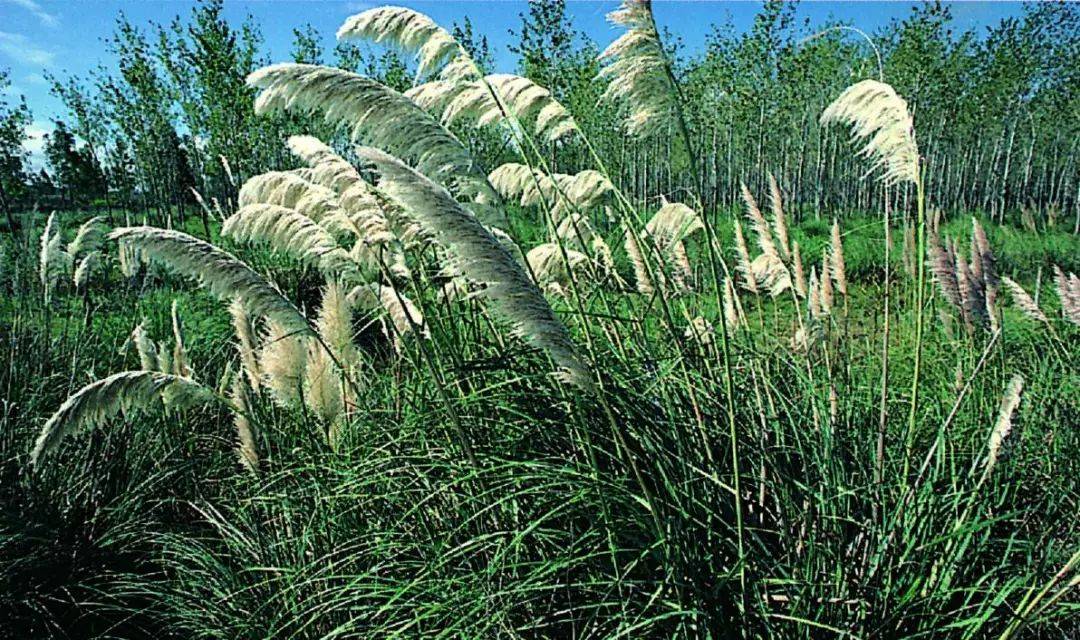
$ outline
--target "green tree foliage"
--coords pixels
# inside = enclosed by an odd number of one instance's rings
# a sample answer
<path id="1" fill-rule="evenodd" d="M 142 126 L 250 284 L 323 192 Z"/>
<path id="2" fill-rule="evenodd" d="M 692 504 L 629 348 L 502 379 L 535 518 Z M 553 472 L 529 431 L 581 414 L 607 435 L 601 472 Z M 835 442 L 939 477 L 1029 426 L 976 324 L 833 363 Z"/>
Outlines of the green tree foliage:
<path id="1" fill-rule="evenodd" d="M 451 32 L 453 36 L 462 46 L 471 57 L 485 73 L 492 73 L 495 67 L 494 56 L 489 44 L 487 36 L 475 31 L 471 20 L 467 15 L 461 23 L 455 23 Z"/>
<path id="2" fill-rule="evenodd" d="M 869 35 L 875 49 L 840 21 L 811 29 L 794 4 L 767 1 L 744 32 L 719 14 L 702 50 L 688 53 L 663 25 L 673 7 L 658 3 L 655 14 L 675 64 L 707 209 L 727 209 L 738 205 L 740 181 L 762 195 L 769 170 L 782 184 L 793 216 L 819 217 L 880 209 L 883 191 L 860 177 L 860 160 L 849 156 L 846 131 L 820 127 L 816 115 L 845 87 L 859 79 L 883 75 L 912 105 L 920 133 L 920 148 L 927 159 L 927 187 L 931 203 L 946 212 L 979 209 L 1001 220 L 1028 207 L 1048 221 L 1054 211 L 1080 214 L 1078 169 L 1080 42 L 1080 9 L 1069 3 L 1042 3 L 1026 6 L 1023 13 L 980 32 L 957 30 L 949 6 L 934 2 L 918 5 L 906 16 Z M 69 111 L 68 123 L 103 168 L 108 186 L 104 195 L 159 212 L 184 211 L 193 205 L 187 184 L 227 205 L 237 194 L 220 160 L 226 157 L 238 179 L 269 169 L 295 166 L 282 143 L 289 134 L 304 132 L 344 142 L 318 118 L 290 114 L 256 117 L 252 109 L 253 92 L 243 83 L 247 73 L 270 61 L 262 53 L 262 36 L 250 19 L 236 27 L 224 19 L 221 0 L 200 3 L 187 18 L 152 28 L 153 39 L 122 17 L 108 46 L 119 62 L 115 71 L 98 70 L 89 82 L 76 78 L 53 80 L 54 91 Z M 599 47 L 574 26 L 564 0 L 532 1 L 511 33 L 519 72 L 551 90 L 574 116 L 623 188 L 639 198 L 678 193 L 692 186 L 689 160 L 676 132 L 660 131 L 646 140 L 629 140 L 619 129 L 616 109 L 599 101 L 604 86 L 597 81 Z M 294 28 L 291 58 L 299 62 L 328 63 L 369 76 L 401 92 L 416 80 L 409 57 L 391 48 L 346 42 L 324 52 L 320 34 L 307 24 Z M 473 21 L 467 18 L 452 27 L 453 34 L 486 71 L 498 73 L 489 41 Z M 485 164 L 492 167 L 511 157 L 504 134 L 456 130 Z M 547 147 L 552 165 L 567 172 L 590 166 L 589 154 L 578 143 Z M 891 194 L 901 212 L 912 195 L 901 190 Z M 183 150 L 179 158 L 164 155 L 171 147 Z M 4 187 L 18 190 L 11 176 Z"/>
<path id="3" fill-rule="evenodd" d="M 318 33 L 311 24 L 306 24 L 301 28 L 297 28 L 292 31 L 293 35 L 292 58 L 294 62 L 308 64 L 323 64 L 323 53 Z"/>
<path id="4" fill-rule="evenodd" d="M 9 74 L 7 70 L 0 70 L 0 206 L 4 211 L 9 230 L 15 228 L 12 212 L 17 203 L 26 193 L 26 167 L 27 153 L 23 145 L 27 137 L 27 130 L 32 118 L 30 110 L 22 96 L 13 105 L 7 101 L 7 90 L 10 86 Z"/>
<path id="5" fill-rule="evenodd" d="M 78 145 L 74 134 L 63 121 L 57 121 L 53 131 L 45 136 L 44 153 L 47 166 L 52 173 L 52 182 L 61 197 L 61 204 L 65 207 L 84 207 L 93 203 L 95 199 L 104 197 L 106 190 L 105 175 L 88 143 Z"/>

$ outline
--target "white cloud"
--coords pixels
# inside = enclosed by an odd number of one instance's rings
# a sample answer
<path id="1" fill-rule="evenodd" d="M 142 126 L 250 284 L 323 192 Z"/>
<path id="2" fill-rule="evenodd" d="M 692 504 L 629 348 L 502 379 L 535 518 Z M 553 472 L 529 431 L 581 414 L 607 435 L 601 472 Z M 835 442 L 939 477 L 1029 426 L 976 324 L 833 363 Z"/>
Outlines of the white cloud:
<path id="1" fill-rule="evenodd" d="M 5 0 L 5 1 L 25 9 L 38 18 L 43 25 L 50 27 L 54 27 L 58 26 L 59 22 L 58 18 L 54 15 L 47 12 L 38 3 L 33 0 Z"/>
<path id="2" fill-rule="evenodd" d="M 43 149 L 44 145 L 44 136 L 53 130 L 53 124 L 49 121 L 35 119 L 26 130 L 27 138 L 23 144 L 23 148 L 30 154 L 29 162 L 34 171 L 44 168 L 45 164 Z"/>
<path id="3" fill-rule="evenodd" d="M 0 52 L 21 63 L 45 66 L 52 66 L 56 54 L 33 44 L 25 35 L 0 31 Z"/>

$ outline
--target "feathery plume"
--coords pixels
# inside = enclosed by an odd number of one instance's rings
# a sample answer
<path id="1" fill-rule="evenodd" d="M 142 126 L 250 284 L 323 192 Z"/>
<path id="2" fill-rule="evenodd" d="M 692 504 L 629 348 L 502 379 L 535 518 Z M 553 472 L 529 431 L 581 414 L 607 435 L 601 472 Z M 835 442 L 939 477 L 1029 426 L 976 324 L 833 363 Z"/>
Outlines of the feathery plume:
<path id="1" fill-rule="evenodd" d="M 315 324 L 319 335 L 341 365 L 347 369 L 354 367 L 360 362 L 360 355 L 353 341 L 352 304 L 345 288 L 336 282 L 329 281 L 323 289 L 321 303 Z"/>
<path id="2" fill-rule="evenodd" d="M 615 286 L 622 289 L 626 284 L 619 274 L 616 268 L 612 252 L 610 247 L 601 235 L 595 235 L 592 240 L 590 246 L 592 255 L 603 277 L 610 278 Z"/>
<path id="3" fill-rule="evenodd" d="M 96 216 L 83 223 L 77 230 L 75 237 L 67 246 L 67 252 L 73 260 L 77 260 L 82 256 L 96 251 L 101 248 L 105 236 L 104 217 Z"/>
<path id="4" fill-rule="evenodd" d="M 825 314 L 822 303 L 821 284 L 817 276 L 816 267 L 812 266 L 809 281 L 808 309 L 811 319 L 816 320 L 822 318 Z"/>
<path id="5" fill-rule="evenodd" d="M 216 399 L 213 391 L 189 379 L 170 374 L 152 371 L 127 371 L 115 374 L 87 385 L 68 398 L 46 422 L 37 438 L 31 454 L 32 464 L 37 465 L 42 455 L 55 449 L 64 437 L 87 428 L 97 427 L 116 415 L 138 409 L 148 409 L 160 406 L 157 401 L 167 396 L 171 407 L 179 408 L 196 406 Z"/>
<path id="6" fill-rule="evenodd" d="M 229 306 L 229 311 L 237 340 L 237 348 L 243 368 L 251 388 L 255 393 L 259 391 L 262 374 L 255 351 L 256 340 L 254 326 L 241 300 L 237 298 L 232 300 Z"/>
<path id="7" fill-rule="evenodd" d="M 522 201 L 525 191 L 534 180 L 534 173 L 530 167 L 522 163 L 509 162 L 496 167 L 488 176 L 488 180 L 495 190 L 506 200 L 520 202 L 525 206 Z M 540 174 L 535 177 L 542 179 L 547 177 Z"/>
<path id="8" fill-rule="evenodd" d="M 258 242 L 270 246 L 273 250 L 316 266 L 325 274 L 352 280 L 364 280 L 364 275 L 377 271 L 377 266 L 365 265 L 363 270 L 348 252 L 339 246 L 331 233 L 307 217 L 291 209 L 272 204 L 250 204 L 241 207 L 236 213 L 225 221 L 221 234 L 241 242 Z"/>
<path id="9" fill-rule="evenodd" d="M 670 203 L 663 199 L 661 207 L 645 226 L 643 237 L 651 239 L 664 262 L 668 264 L 677 288 L 686 288 L 686 281 L 694 274 L 686 252 L 684 241 L 690 235 L 704 230 L 703 221 L 693 209 L 683 203 Z"/>
<path id="10" fill-rule="evenodd" d="M 756 295 L 758 292 L 757 282 L 752 271 L 748 248 L 743 233 L 741 224 L 736 217 L 734 220 L 734 237 L 737 256 L 736 269 L 742 276 L 744 288 Z"/>
<path id="11" fill-rule="evenodd" d="M 672 278 L 677 290 L 687 290 L 690 286 L 694 271 L 689 259 L 685 244 L 681 241 L 672 245 L 670 252 L 670 261 Z"/>
<path id="12" fill-rule="evenodd" d="M 646 265 L 643 249 L 638 235 L 628 228 L 624 228 L 624 246 L 634 272 L 637 291 L 644 295 L 651 295 L 655 290 Z M 658 273 L 658 277 L 662 279 L 664 274 Z"/>
<path id="13" fill-rule="evenodd" d="M 955 259 L 946 248 L 942 246 L 938 233 L 928 232 L 930 269 L 936 283 L 942 295 L 948 302 L 957 307 L 962 307 L 958 281 L 955 266 Z M 905 233 L 905 244 L 907 235 Z M 907 254 L 905 250 L 905 261 Z"/>
<path id="14" fill-rule="evenodd" d="M 1007 277 L 1003 277 L 1001 280 L 1009 290 L 1017 307 L 1028 317 L 1039 322 L 1048 323 L 1048 319 L 1032 298 L 1018 283 Z"/>
<path id="15" fill-rule="evenodd" d="M 350 163 L 336 153 L 327 145 L 313 136 L 298 135 L 289 137 L 287 145 L 291 153 L 305 162 L 312 172 L 306 179 L 310 182 L 328 188 L 340 195 L 358 182 L 363 182 L 362 177 Z"/>
<path id="16" fill-rule="evenodd" d="M 442 122 L 448 126 L 465 121 L 472 127 L 481 127 L 498 123 L 514 124 L 530 122 L 537 137 L 553 142 L 579 131 L 577 124 L 566 108 L 553 97 L 549 90 L 524 77 L 510 74 L 491 74 L 480 80 L 462 82 L 438 81 L 421 85 L 404 94 L 426 109 L 441 111 Z"/>
<path id="17" fill-rule="evenodd" d="M 767 289 L 773 298 L 777 297 L 791 287 L 791 281 L 790 274 L 783 262 L 776 254 L 765 253 L 757 257 L 751 264 L 750 270 L 759 288 Z"/>
<path id="18" fill-rule="evenodd" d="M 859 82 L 847 88 L 823 111 L 820 121 L 822 125 L 837 123 L 851 125 L 853 140 L 868 140 L 860 154 L 875 161 L 868 174 L 882 167 L 882 178 L 887 186 L 903 182 L 917 183 L 919 179 L 919 152 L 916 144 L 913 120 L 908 111 L 906 101 L 897 94 L 894 88 L 885 83 L 869 79 Z"/>
<path id="19" fill-rule="evenodd" d="M 768 177 L 770 196 L 770 202 L 773 219 L 773 231 L 775 232 L 782 258 L 786 260 L 791 256 L 791 249 L 786 219 L 782 204 L 782 196 L 777 181 L 770 171 Z"/>
<path id="20" fill-rule="evenodd" d="M 1055 286 L 1061 305 L 1064 318 L 1070 323 L 1080 325 L 1080 281 L 1075 274 L 1066 275 L 1064 271 L 1058 266 L 1054 264 Z"/>
<path id="21" fill-rule="evenodd" d="M 565 195 L 574 205 L 583 210 L 587 210 L 602 204 L 615 191 L 615 187 L 605 175 L 595 170 L 587 169 L 574 174 L 562 185 Z"/>
<path id="22" fill-rule="evenodd" d="M 498 203 L 497 195 L 487 182 L 485 175 L 479 171 L 467 149 L 454 135 L 408 98 L 369 78 L 331 67 L 287 63 L 261 68 L 247 77 L 248 85 L 262 90 L 255 102 L 255 111 L 259 114 L 282 110 L 310 113 L 321 110 L 327 122 L 349 127 L 352 139 L 386 149 L 398 157 L 415 158 L 419 172 L 438 182 L 447 184 L 466 197 L 480 197 Z"/>
<path id="23" fill-rule="evenodd" d="M 609 84 L 600 100 L 615 100 L 625 102 L 629 112 L 624 123 L 628 134 L 638 136 L 655 134 L 667 128 L 674 120 L 677 110 L 677 92 L 668 69 L 668 65 L 653 16 L 650 0 L 624 0 L 619 9 L 608 14 L 608 20 L 618 26 L 626 27 L 627 31 L 607 47 L 599 56 L 600 63 L 606 63 L 597 76 Z"/>
<path id="24" fill-rule="evenodd" d="M 997 419 L 988 444 L 988 457 L 983 477 L 987 477 L 991 474 L 999 459 L 1004 442 L 1012 430 L 1014 414 L 1020 403 L 1024 384 L 1023 377 L 1019 374 L 1014 374 L 1007 386 L 1002 398 Z"/>
<path id="25" fill-rule="evenodd" d="M 417 72 L 418 77 L 428 77 L 443 67 L 442 79 L 460 81 L 480 77 L 481 72 L 475 63 L 451 35 L 427 16 L 408 8 L 393 6 L 385 6 L 367 10 L 348 18 L 337 31 L 337 39 L 345 41 L 365 39 L 378 43 L 389 43 L 406 51 L 415 52 L 418 67 Z"/>
<path id="26" fill-rule="evenodd" d="M 403 242 L 418 234 L 412 230 L 416 226 L 400 208 L 394 205 L 374 187 L 364 180 L 351 164 L 318 139 L 310 136 L 292 136 L 287 143 L 290 151 L 305 162 L 310 168 L 309 182 L 326 188 L 338 195 L 338 202 L 345 213 L 360 241 L 373 245 L 387 243 L 393 239 L 392 227 Z"/>
<path id="27" fill-rule="evenodd" d="M 130 339 L 135 343 L 137 353 L 139 357 L 141 369 L 145 371 L 161 371 L 156 346 L 145 330 L 141 323 L 134 328 Z"/>
<path id="28" fill-rule="evenodd" d="M 984 229 L 975 217 L 972 217 L 973 230 L 972 239 L 972 248 L 973 256 L 978 254 L 985 301 L 985 312 L 993 324 L 996 319 L 995 309 L 997 294 L 1000 282 L 997 270 L 997 262 Z"/>
<path id="29" fill-rule="evenodd" d="M 803 263 L 801 256 L 799 243 L 796 240 L 792 245 L 792 258 L 794 282 L 793 281 L 794 288 L 798 296 L 804 298 L 807 296 L 807 286 Z"/>
<path id="30" fill-rule="evenodd" d="M 551 176 L 519 163 L 504 163 L 491 172 L 487 177 L 493 187 L 504 199 L 518 202 L 523 206 L 533 206 L 546 203 L 552 207 L 551 212 L 556 221 L 561 220 L 567 210 L 585 211 L 602 204 L 609 195 L 614 192 L 614 186 L 602 173 L 588 169 L 572 175 L 555 173 Z"/>
<path id="31" fill-rule="evenodd" d="M 845 265 L 842 241 L 838 222 L 834 217 L 831 233 L 831 262 L 832 276 L 837 288 L 842 295 L 847 296 L 848 291 L 847 288 L 846 269 Z"/>
<path id="32" fill-rule="evenodd" d="M 263 204 L 276 205 L 293 210 L 319 224 L 337 236 L 349 235 L 363 236 L 361 232 L 342 208 L 335 193 L 331 189 L 306 181 L 292 172 L 272 171 L 252 177 L 241 187 L 238 198 L 238 207 Z"/>
<path id="33" fill-rule="evenodd" d="M 234 423 L 237 433 L 237 454 L 240 464 L 250 472 L 258 473 L 259 457 L 254 428 L 250 420 L 251 408 L 247 388 L 242 377 L 237 376 L 233 378 L 232 385 L 231 401 L 233 406 Z"/>
<path id="34" fill-rule="evenodd" d="M 81 290 L 84 289 L 92 273 L 97 270 L 101 262 L 101 253 L 98 251 L 91 251 L 84 256 L 79 262 L 73 274 L 73 281 L 76 288 Z"/>
<path id="35" fill-rule="evenodd" d="M 129 243 L 121 241 L 118 244 L 118 256 L 121 273 L 128 278 L 133 278 L 137 276 L 139 271 L 139 267 L 143 259 L 142 253 L 136 248 Z"/>
<path id="36" fill-rule="evenodd" d="M 180 232 L 149 227 L 123 227 L 110 232 L 109 238 L 127 243 L 141 252 L 144 258 L 159 262 L 183 275 L 196 278 L 214 295 L 223 300 L 239 299 L 254 314 L 272 318 L 288 331 L 309 332 L 307 320 L 292 303 L 288 301 L 272 283 L 232 255 L 206 242 Z"/>
<path id="37" fill-rule="evenodd" d="M 538 245 L 525 254 L 530 270 L 537 279 L 537 284 L 542 287 L 554 282 L 563 287 L 569 287 L 571 274 L 576 274 L 579 267 L 588 262 L 588 257 L 583 253 L 566 248 L 566 260 L 558 244 L 553 242 Z"/>
<path id="38" fill-rule="evenodd" d="M 308 408 L 327 425 L 332 425 L 343 415 L 345 405 L 343 393 L 343 382 L 337 368 L 322 345 L 315 341 L 308 341 L 304 372 L 304 399 Z"/>
<path id="39" fill-rule="evenodd" d="M 288 326 L 271 317 L 268 321 L 259 358 L 259 369 L 263 375 L 263 382 L 270 391 L 273 398 L 281 405 L 287 407 L 297 404 L 300 399 L 307 357 L 307 341 L 303 335 L 291 330 Z"/>
<path id="40" fill-rule="evenodd" d="M 662 254 L 667 253 L 677 244 L 681 243 L 692 234 L 703 231 L 705 226 L 699 215 L 690 207 L 681 203 L 670 203 L 664 199 L 661 207 L 648 222 L 645 227 L 645 233 L 652 239 Z"/>
<path id="41" fill-rule="evenodd" d="M 228 158 L 220 153 L 218 157 L 230 185 L 234 187 L 238 184 Z"/>
<path id="42" fill-rule="evenodd" d="M 584 215 L 575 212 L 563 218 L 556 228 L 555 236 L 565 242 L 576 250 L 583 252 L 591 245 L 594 239 L 598 237 L 588 220 Z"/>
<path id="43" fill-rule="evenodd" d="M 158 350 L 158 358 L 159 370 L 164 373 L 173 374 L 172 353 L 163 343 L 159 343 L 157 348 Z"/>
<path id="44" fill-rule="evenodd" d="M 752 229 L 757 237 L 758 245 L 763 253 L 769 255 L 779 255 L 778 251 L 773 241 L 768 224 L 751 193 L 744 183 L 740 182 L 740 186 L 742 197 L 746 206 L 747 216 L 750 221 Z"/>
<path id="45" fill-rule="evenodd" d="M 977 281 L 962 254 L 951 247 L 948 254 L 954 259 L 954 270 L 960 302 L 960 307 L 963 319 L 969 331 L 973 328 L 975 321 L 979 319 L 978 312 L 982 308 L 978 301 L 980 292 Z"/>
<path id="46" fill-rule="evenodd" d="M 832 279 L 830 276 L 832 269 L 828 251 L 824 251 L 822 257 L 820 287 L 820 300 L 822 311 L 826 314 L 831 314 L 833 306 L 834 298 Z"/>
<path id="47" fill-rule="evenodd" d="M 60 231 L 56 222 L 56 213 L 54 210 L 49 216 L 41 236 L 39 258 L 39 276 L 44 289 L 44 296 L 47 303 L 49 299 L 53 282 L 59 275 L 67 270 L 71 260 L 69 255 L 60 247 L 61 239 Z"/>
<path id="48" fill-rule="evenodd" d="M 181 377 L 188 378 L 192 378 L 192 372 L 188 364 L 187 354 L 183 339 L 178 311 L 178 301 L 173 299 L 170 312 L 172 328 L 174 337 L 174 343 L 172 363 L 173 369 L 172 373 Z"/>
<path id="49" fill-rule="evenodd" d="M 467 276 L 485 286 L 483 294 L 496 310 L 511 322 L 515 333 L 548 353 L 561 370 L 560 374 L 568 381 L 587 391 L 593 391 L 594 384 L 588 367 L 579 354 L 565 327 L 556 317 L 541 293 L 509 252 L 479 221 L 452 198 L 448 192 L 392 156 L 371 148 L 359 148 L 357 152 L 364 159 L 376 165 L 382 179 L 381 185 L 388 194 L 412 212 L 416 219 L 459 259 Z"/>

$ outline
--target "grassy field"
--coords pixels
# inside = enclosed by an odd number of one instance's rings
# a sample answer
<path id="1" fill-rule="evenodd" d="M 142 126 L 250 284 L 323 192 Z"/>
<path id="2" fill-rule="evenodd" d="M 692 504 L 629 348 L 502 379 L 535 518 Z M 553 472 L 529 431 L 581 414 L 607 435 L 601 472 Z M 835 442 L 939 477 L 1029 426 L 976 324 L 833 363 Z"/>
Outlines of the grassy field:
<path id="1" fill-rule="evenodd" d="M 901 268 L 901 233 L 894 237 L 890 361 L 881 474 L 875 447 L 880 433 L 883 240 L 879 220 L 852 218 L 843 224 L 849 296 L 839 295 L 819 346 L 803 355 L 789 344 L 797 323 L 790 299 L 740 294 L 749 326 L 730 334 L 730 407 L 719 336 L 687 336 L 688 317 L 720 317 L 710 294 L 692 293 L 670 299 L 671 327 L 656 298 L 592 289 L 580 314 L 558 297 L 553 302 L 579 344 L 590 334 L 615 422 L 608 421 L 597 401 L 555 382 L 545 361 L 491 324 L 476 301 L 441 302 L 419 267 L 404 288 L 422 309 L 429 339 L 404 341 L 398 354 L 364 313 L 353 322 L 363 366 L 355 406 L 327 440 L 327 425 L 303 406 L 280 407 L 264 392 L 250 398 L 260 460 L 256 474 L 237 463 L 234 420 L 223 407 L 135 411 L 68 440 L 34 470 L 27 457 L 44 420 L 77 388 L 115 372 L 141 368 L 129 335 L 138 324 L 164 347 L 173 341 L 170 307 L 175 300 L 193 378 L 214 389 L 239 372 L 225 306 L 187 280 L 156 270 L 126 279 L 113 264 L 116 248 L 83 293 L 59 281 L 45 304 L 32 234 L 3 246 L 2 426 L 1 605 L 9 637 L 230 637 L 444 636 L 641 637 L 673 636 L 908 637 L 923 635 L 1065 637 L 1077 632 L 1076 595 L 1065 591 L 1077 550 L 1078 390 L 1076 329 L 1052 319 L 1054 333 L 1005 304 L 997 337 L 980 327 L 968 333 L 940 295 L 930 299 L 915 433 L 904 432 L 915 340 L 911 280 Z M 1012 275 L 1032 293 L 1041 268 L 1040 303 L 1054 316 L 1049 269 L 1080 269 L 1080 240 L 1066 232 L 1033 233 L 987 225 L 1001 275 Z M 321 276 L 266 251 L 224 243 L 272 275 L 302 308 L 317 309 Z M 993 473 L 982 475 L 1003 392 L 1013 374 L 1023 375 L 1023 396 Z M 791 229 L 807 257 L 829 246 L 828 224 L 810 220 Z M 941 234 L 966 240 L 971 222 L 963 218 L 944 224 Z M 89 213 L 58 216 L 66 241 Z M 729 248 L 732 216 L 723 214 L 719 235 Z"/>
<path id="2" fill-rule="evenodd" d="M 853 137 L 798 163 L 800 177 L 854 166 L 866 181 L 814 190 L 815 202 L 867 202 L 868 211 L 812 211 L 771 175 L 736 177 L 743 206 L 721 211 L 704 205 L 703 143 L 687 117 L 679 75 L 646 1 L 627 0 L 609 17 L 622 33 L 597 59 L 598 98 L 629 136 L 670 139 L 667 167 L 646 166 L 631 186 L 613 173 L 569 110 L 532 78 L 484 73 L 471 50 L 424 15 L 399 7 L 372 8 L 347 20 L 338 36 L 398 46 L 416 57 L 416 85 L 403 94 L 370 77 L 335 68 L 294 63 L 263 67 L 246 77 L 251 122 L 315 126 L 323 136 L 265 134 L 279 170 L 236 176 L 227 157 L 211 158 L 222 198 L 201 195 L 185 181 L 151 181 L 156 191 L 198 201 L 202 214 L 183 218 L 168 206 L 109 217 L 82 211 L 21 213 L 0 238 L 0 638 L 972 638 L 1068 638 L 1080 636 L 1080 238 L 1059 207 L 1006 211 L 1007 180 L 989 210 L 941 215 L 933 198 L 949 183 L 919 145 L 920 122 L 892 84 L 868 78 L 851 84 L 806 121 Z M 155 97 L 143 74 L 154 65 L 131 63 L 124 71 Z M 691 186 L 652 192 L 664 170 Z M 209 56 L 212 85 L 237 80 Z M 226 31 L 215 30 L 218 45 L 234 47 Z"/>

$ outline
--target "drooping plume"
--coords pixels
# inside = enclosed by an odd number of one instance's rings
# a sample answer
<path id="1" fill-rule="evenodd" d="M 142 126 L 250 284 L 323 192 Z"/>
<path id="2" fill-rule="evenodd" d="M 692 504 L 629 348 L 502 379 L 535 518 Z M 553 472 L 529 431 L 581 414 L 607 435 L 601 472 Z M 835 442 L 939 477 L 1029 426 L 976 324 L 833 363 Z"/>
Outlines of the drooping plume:
<path id="1" fill-rule="evenodd" d="M 76 267 L 73 276 L 73 280 L 74 284 L 77 289 L 84 290 L 92 274 L 97 271 L 101 263 L 101 251 L 92 251 L 85 254 Z"/>
<path id="2" fill-rule="evenodd" d="M 167 395 L 170 408 L 191 407 L 214 400 L 215 396 L 212 390 L 186 378 L 154 371 L 127 371 L 115 374 L 85 386 L 67 399 L 47 421 L 39 434 L 31 455 L 31 460 L 34 465 L 39 463 L 42 455 L 54 449 L 64 437 L 82 430 L 99 426 L 119 413 L 140 409 L 161 408 L 160 400 Z"/>
<path id="3" fill-rule="evenodd" d="M 476 128 L 511 121 L 529 127 L 538 138 L 553 142 L 580 130 L 568 110 L 551 95 L 550 91 L 527 78 L 510 74 L 492 74 L 480 79 L 463 82 L 435 81 L 415 87 L 404 94 L 423 108 L 440 114 L 443 123 L 447 126 L 464 122 Z"/>
<path id="4" fill-rule="evenodd" d="M 1048 324 L 1048 319 L 1035 302 L 1033 298 L 1023 289 L 1023 287 L 1008 277 L 1004 277 L 1001 279 L 1012 295 L 1014 303 L 1025 315 L 1034 320 Z"/>
<path id="5" fill-rule="evenodd" d="M 318 139 L 310 136 L 292 136 L 287 143 L 290 151 L 305 162 L 311 170 L 309 181 L 337 193 L 339 203 L 352 223 L 352 227 L 360 232 L 359 240 L 368 245 L 378 245 L 390 242 L 396 234 L 402 242 L 408 242 L 417 237 L 415 222 L 364 179 L 351 164 Z"/>
<path id="6" fill-rule="evenodd" d="M 913 119 L 909 113 L 906 101 L 897 94 L 892 86 L 869 78 L 847 88 L 823 112 L 820 120 L 822 125 L 838 123 L 852 126 L 852 139 L 866 142 L 860 153 L 875 162 L 867 175 L 880 169 L 882 178 L 888 186 L 903 182 L 917 183 L 919 179 L 919 153 L 915 138 Z"/>
<path id="7" fill-rule="evenodd" d="M 427 16 L 408 8 L 393 6 L 385 6 L 364 11 L 347 19 L 337 31 L 337 39 L 345 41 L 365 39 L 378 43 L 390 43 L 403 50 L 415 53 L 417 61 L 417 76 L 429 77 L 443 68 L 440 78 L 447 81 L 475 79 L 482 75 L 475 63 L 451 35 Z"/>
<path id="8" fill-rule="evenodd" d="M 246 181 L 240 190 L 238 197 L 238 207 L 243 208 L 251 205 L 266 204 L 275 205 L 291 209 L 313 221 L 338 236 L 355 234 L 359 236 L 360 232 L 341 206 L 335 193 L 329 189 L 310 182 L 291 172 L 271 171 L 253 177 Z"/>
<path id="9" fill-rule="evenodd" d="M 322 112 L 326 121 L 348 128 L 353 140 L 377 146 L 401 157 L 415 159 L 419 172 L 436 181 L 452 188 L 462 196 L 497 202 L 499 198 L 474 163 L 467 149 L 454 135 L 408 98 L 369 78 L 331 67 L 287 63 L 262 68 L 248 76 L 247 84 L 262 90 L 255 102 L 256 113 L 263 113 L 285 110 L 306 113 Z"/>
<path id="10" fill-rule="evenodd" d="M 283 296 L 276 286 L 234 256 L 206 242 L 180 232 L 150 227 L 124 227 L 115 230 L 108 236 L 138 249 L 144 259 L 156 261 L 183 275 L 196 278 L 213 294 L 223 300 L 239 299 L 252 314 L 272 318 L 289 331 L 309 332 L 307 321 L 295 306 Z"/>
<path id="11" fill-rule="evenodd" d="M 453 199 L 447 191 L 395 158 L 375 149 L 359 148 L 358 155 L 378 168 L 381 178 L 380 186 L 392 197 L 412 212 L 416 218 L 436 239 L 454 254 L 468 277 L 484 286 L 483 295 L 500 314 L 510 321 L 515 333 L 550 355 L 565 379 L 583 389 L 591 391 L 594 384 L 588 367 L 578 353 L 565 327 L 556 317 L 536 286 L 509 252 L 476 218 Z"/>
<path id="12" fill-rule="evenodd" d="M 544 287 L 553 283 L 564 289 L 569 286 L 571 277 L 577 274 L 580 267 L 588 262 L 588 258 L 585 254 L 569 248 L 565 249 L 566 257 L 563 256 L 563 251 L 557 243 L 552 242 L 539 245 L 530 250 L 526 255 L 526 259 L 531 270 L 535 277 L 539 286 Z"/>
<path id="13" fill-rule="evenodd" d="M 750 271 L 759 288 L 763 288 L 769 292 L 770 296 L 777 297 L 791 287 L 791 278 L 788 270 L 781 259 L 776 254 L 764 253 L 752 261 Z"/>
<path id="14" fill-rule="evenodd" d="M 652 13 L 650 0 L 624 0 L 619 9 L 608 14 L 609 21 L 628 30 L 609 45 L 599 56 L 600 63 L 605 63 L 598 76 L 608 84 L 601 100 L 616 100 L 625 104 L 628 113 L 624 123 L 628 133 L 637 136 L 653 135 L 666 130 L 673 122 L 677 113 L 677 90 L 672 78 Z"/>
<path id="15" fill-rule="evenodd" d="M 78 260 L 82 257 L 101 249 L 105 236 L 104 216 L 96 216 L 83 223 L 78 229 L 74 238 L 67 246 L 67 252 L 73 260 Z"/>
<path id="16" fill-rule="evenodd" d="M 254 242 L 267 245 L 275 251 L 316 267 L 327 276 L 357 281 L 365 279 L 364 275 L 376 272 L 378 267 L 358 264 L 349 252 L 339 246 L 331 233 L 307 217 L 291 209 L 271 204 L 244 205 L 232 216 L 225 221 L 221 234 L 241 242 Z"/>

